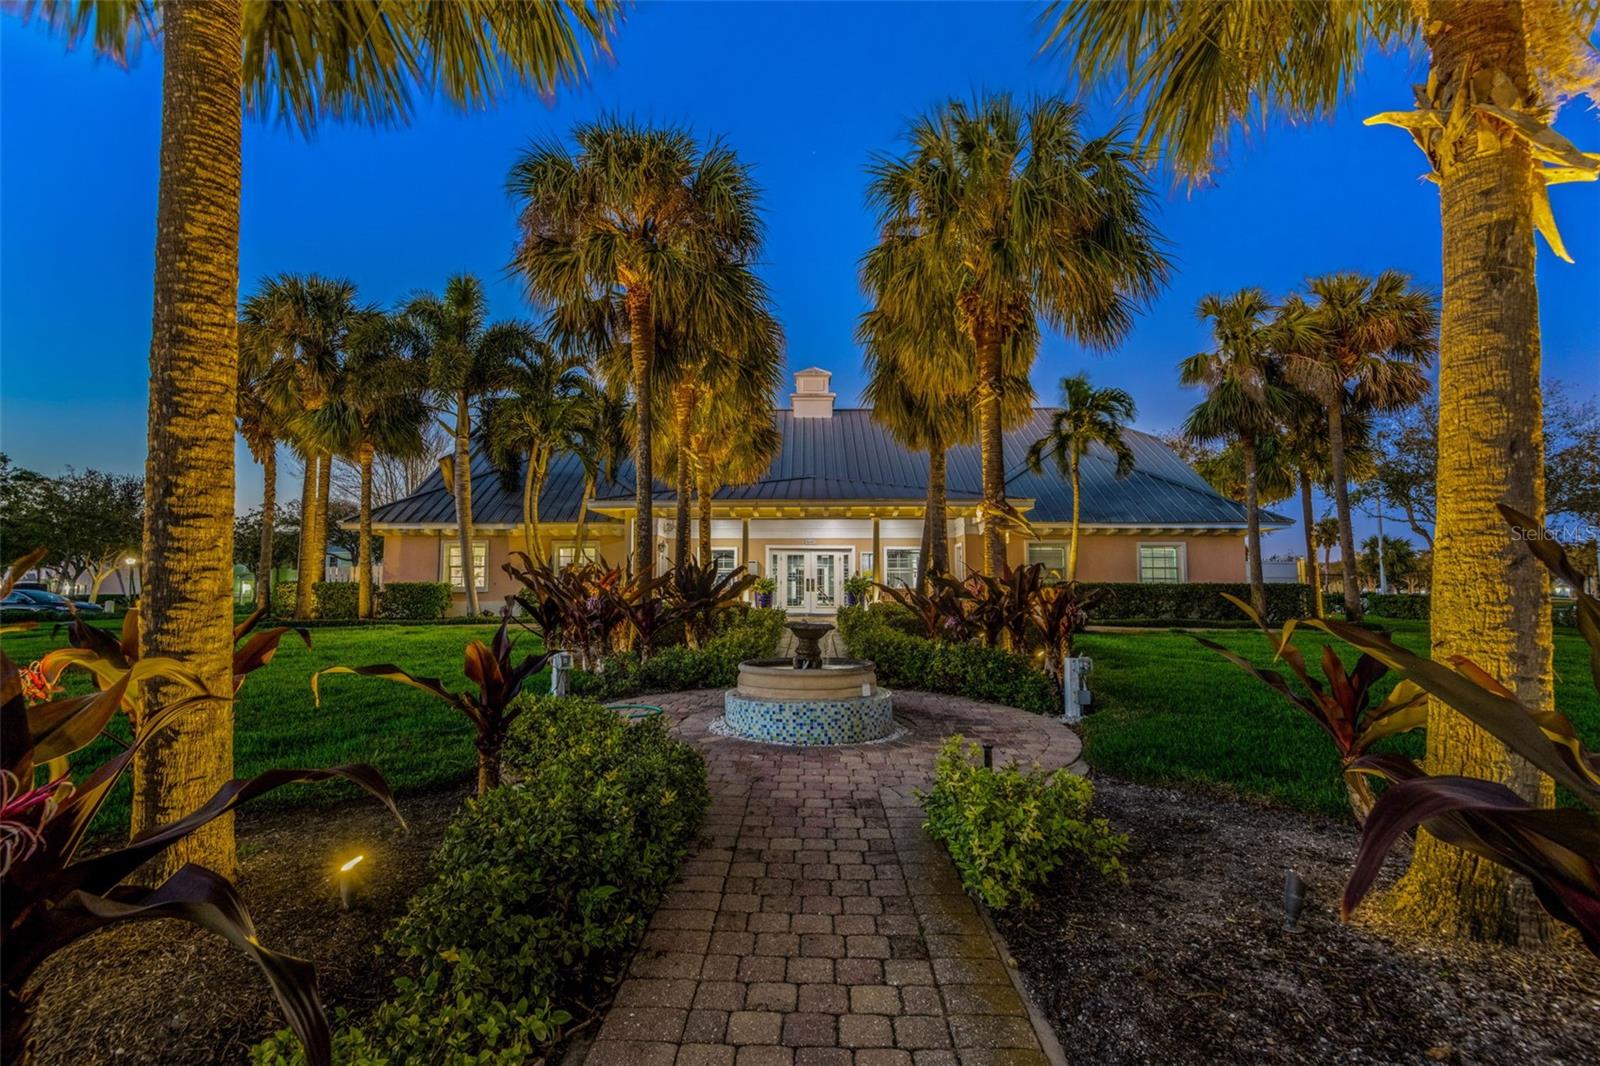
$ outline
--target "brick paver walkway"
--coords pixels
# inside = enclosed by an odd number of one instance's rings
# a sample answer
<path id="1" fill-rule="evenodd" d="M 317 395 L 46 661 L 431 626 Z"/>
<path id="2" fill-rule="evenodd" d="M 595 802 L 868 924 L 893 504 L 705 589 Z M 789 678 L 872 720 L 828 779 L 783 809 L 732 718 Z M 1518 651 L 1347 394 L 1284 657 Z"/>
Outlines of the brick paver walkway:
<path id="1" fill-rule="evenodd" d="M 907 728 L 906 737 L 886 743 L 832 748 L 781 748 L 710 735 L 706 725 L 722 711 L 720 691 L 656 696 L 681 737 L 699 746 L 707 758 L 713 799 L 699 846 L 655 916 L 583 1066 L 980 1066 L 1045 1063 L 1041 1046 L 982 916 L 962 890 L 948 856 L 925 832 L 913 790 L 928 784 L 936 747 L 955 732 L 994 744 L 996 761 L 1036 762 L 1050 768 L 1077 764 L 1079 739 L 1057 721 L 959 698 L 897 693 L 896 716 Z"/>

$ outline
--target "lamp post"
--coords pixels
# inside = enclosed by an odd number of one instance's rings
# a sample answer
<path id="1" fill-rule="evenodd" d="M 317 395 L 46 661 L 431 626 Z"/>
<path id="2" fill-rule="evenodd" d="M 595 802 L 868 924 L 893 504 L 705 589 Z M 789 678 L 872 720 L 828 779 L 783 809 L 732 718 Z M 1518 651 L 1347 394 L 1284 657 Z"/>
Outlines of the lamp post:
<path id="1" fill-rule="evenodd" d="M 134 596 L 133 579 L 133 569 L 138 561 L 136 556 L 128 555 L 122 560 L 125 567 L 124 582 L 124 592 L 131 604 Z"/>

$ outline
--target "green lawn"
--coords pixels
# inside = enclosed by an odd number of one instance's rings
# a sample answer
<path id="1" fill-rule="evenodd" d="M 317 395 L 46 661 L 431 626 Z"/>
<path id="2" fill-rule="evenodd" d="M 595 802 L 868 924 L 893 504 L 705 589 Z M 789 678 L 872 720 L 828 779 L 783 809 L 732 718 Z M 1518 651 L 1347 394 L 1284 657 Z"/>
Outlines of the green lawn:
<path id="1" fill-rule="evenodd" d="M 463 648 L 470 639 L 491 640 L 495 626 L 382 626 L 310 629 L 313 647 L 310 651 L 293 635 L 286 636 L 273 662 L 247 679 L 237 702 L 236 773 L 244 777 L 275 766 L 316 767 L 359 761 L 374 764 L 397 791 L 413 791 L 469 779 L 475 766 L 471 727 L 464 717 L 440 701 L 412 688 L 377 679 L 335 675 L 322 680 L 323 707 L 315 707 L 309 685 L 310 673 L 325 666 L 392 662 L 417 674 L 440 677 L 452 691 L 467 685 L 461 671 Z M 6 653 L 23 666 L 66 641 L 46 626 L 1 637 Z M 353 786 L 334 783 L 285 787 L 252 805 L 333 802 L 354 794 Z M 126 781 L 101 814 L 100 829 L 126 827 L 128 816 Z M 103 740 L 80 754 L 74 765 L 93 767 L 117 749 Z M 87 675 L 75 669 L 68 672 L 72 691 L 88 690 Z M 537 650 L 538 637 L 525 633 L 518 638 L 518 652 Z M 529 691 L 541 691 L 547 683 L 540 678 Z M 112 728 L 126 728 L 120 715 Z"/>
<path id="2" fill-rule="evenodd" d="M 1095 660 L 1091 680 L 1096 712 L 1085 719 L 1086 757 L 1092 767 L 1119 777 L 1150 783 L 1195 782 L 1307 810 L 1342 816 L 1348 812 L 1332 744 L 1313 722 L 1262 684 L 1181 632 L 1153 631 L 1146 633 L 1089 633 L 1080 638 L 1080 653 Z M 1557 630 L 1557 703 L 1589 745 L 1600 746 L 1600 703 L 1590 678 L 1587 647 L 1573 630 Z M 1268 640 L 1258 631 L 1213 631 L 1206 636 L 1264 666 L 1271 662 Z M 1380 620 L 1404 647 L 1426 654 L 1428 643 L 1426 621 Z M 1294 642 L 1307 652 L 1315 677 L 1320 645 L 1331 639 L 1313 631 L 1300 630 Z M 1385 747 L 1421 757 L 1423 745 L 1419 734 L 1396 738 Z M 1347 664 L 1354 660 L 1353 649 L 1337 645 Z"/>

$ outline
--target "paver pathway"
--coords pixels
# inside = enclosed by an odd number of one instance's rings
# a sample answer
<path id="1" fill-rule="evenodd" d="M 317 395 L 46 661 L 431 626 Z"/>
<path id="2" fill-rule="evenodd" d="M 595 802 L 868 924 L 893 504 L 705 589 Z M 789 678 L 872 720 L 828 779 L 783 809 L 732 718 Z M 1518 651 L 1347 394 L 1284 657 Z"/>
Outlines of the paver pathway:
<path id="1" fill-rule="evenodd" d="M 653 921 L 583 1066 L 979 1066 L 1045 1063 L 1042 1048 L 980 912 L 962 890 L 946 852 L 927 835 L 913 791 L 928 786 L 937 747 L 952 732 L 995 745 L 995 761 L 1078 767 L 1079 739 L 1052 719 L 954 697 L 896 693 L 896 716 L 907 728 L 904 738 L 877 744 L 823 748 L 784 748 L 711 735 L 706 726 L 722 711 L 720 691 L 656 696 L 678 735 L 700 747 L 707 759 L 713 799 L 700 842 Z"/>

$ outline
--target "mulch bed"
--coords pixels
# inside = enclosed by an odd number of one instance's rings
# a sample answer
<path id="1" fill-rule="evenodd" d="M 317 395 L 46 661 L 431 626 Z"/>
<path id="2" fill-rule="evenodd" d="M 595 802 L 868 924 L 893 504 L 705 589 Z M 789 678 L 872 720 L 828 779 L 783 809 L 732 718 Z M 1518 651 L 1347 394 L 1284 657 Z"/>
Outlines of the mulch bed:
<path id="1" fill-rule="evenodd" d="M 391 976 L 374 951 L 384 933 L 428 876 L 427 859 L 468 791 L 464 787 L 399 799 L 411 832 L 405 833 L 379 803 L 359 800 L 329 810 L 242 812 L 237 828 L 242 871 L 237 881 L 264 945 L 314 961 L 325 1005 L 347 1007 L 359 1018 L 391 992 Z M 41 971 L 43 995 L 35 1023 L 40 1064 L 105 1062 L 162 1064 L 248 1061 L 249 1047 L 285 1025 L 259 968 L 224 941 L 176 920 L 127 924 L 89 937 L 54 957 Z M 340 862 L 357 853 L 366 855 L 357 907 L 342 912 L 333 873 Z"/>
<path id="2" fill-rule="evenodd" d="M 1097 778 L 1096 807 L 1130 837 L 1130 885 L 1124 890 L 1086 876 L 1069 878 L 1034 911 L 995 916 L 1035 1001 L 1043 1008 L 1071 1061 L 1103 1063 L 1333 1062 L 1344 1063 L 1594 1062 L 1600 1043 L 1600 966 L 1571 935 L 1540 953 L 1481 945 L 1424 943 L 1361 921 L 1351 926 L 1338 921 L 1337 903 L 1357 842 L 1353 827 L 1297 813 L 1183 791 L 1146 787 Z M 1298 934 L 1281 931 L 1284 868 L 1295 869 L 1310 886 Z M 1399 852 L 1388 864 L 1391 877 L 1404 867 Z"/>

